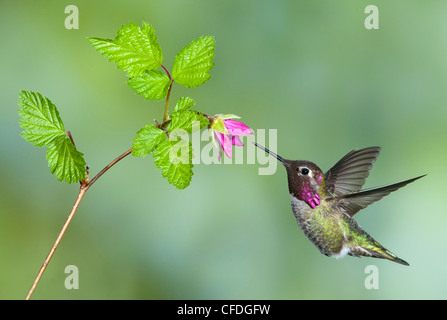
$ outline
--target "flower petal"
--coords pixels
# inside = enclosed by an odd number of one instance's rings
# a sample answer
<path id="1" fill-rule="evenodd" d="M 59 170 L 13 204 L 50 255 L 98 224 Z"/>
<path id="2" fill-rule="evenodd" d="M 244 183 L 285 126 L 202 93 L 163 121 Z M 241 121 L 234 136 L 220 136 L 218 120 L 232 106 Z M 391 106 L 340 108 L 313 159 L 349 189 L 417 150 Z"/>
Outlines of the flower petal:
<path id="1" fill-rule="evenodd" d="M 232 144 L 229 135 L 224 134 L 214 130 L 214 134 L 215 138 L 219 145 L 219 153 L 218 160 L 220 161 L 222 152 L 222 148 L 227 156 L 227 157 L 231 159 L 232 153 Z"/>
<path id="2" fill-rule="evenodd" d="M 222 148 L 219 147 L 218 161 L 220 162 L 221 160 L 222 152 Z"/>
<path id="3" fill-rule="evenodd" d="M 228 158 L 231 159 L 232 155 L 232 147 L 231 138 L 227 135 L 223 134 L 224 138 L 224 142 L 222 146 L 223 149 Z"/>
<path id="4" fill-rule="evenodd" d="M 232 145 L 239 146 L 244 146 L 242 142 L 240 140 L 238 136 L 231 136 L 232 140 Z"/>
<path id="5" fill-rule="evenodd" d="M 244 135 L 253 134 L 253 132 L 251 128 L 250 128 L 245 124 L 241 122 L 229 119 L 225 119 L 227 120 L 224 120 L 224 124 L 229 133 L 229 134 L 237 136 Z"/>
<path id="6" fill-rule="evenodd" d="M 223 138 L 224 134 L 222 133 L 217 131 L 213 131 L 215 139 L 215 141 L 217 141 L 219 147 L 223 145 L 224 141 L 224 136 Z"/>

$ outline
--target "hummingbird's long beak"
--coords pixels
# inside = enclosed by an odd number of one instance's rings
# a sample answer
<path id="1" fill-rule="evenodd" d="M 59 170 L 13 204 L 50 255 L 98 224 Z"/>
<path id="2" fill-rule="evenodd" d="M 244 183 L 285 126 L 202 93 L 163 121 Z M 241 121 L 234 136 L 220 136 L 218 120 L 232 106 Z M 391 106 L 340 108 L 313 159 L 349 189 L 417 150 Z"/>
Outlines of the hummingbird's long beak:
<path id="1" fill-rule="evenodd" d="M 286 166 L 288 165 L 287 161 L 278 155 L 266 148 L 260 145 L 255 142 L 253 142 L 254 145 L 259 148 L 263 150 L 267 153 L 268 153 L 278 159 L 282 164 Z"/>

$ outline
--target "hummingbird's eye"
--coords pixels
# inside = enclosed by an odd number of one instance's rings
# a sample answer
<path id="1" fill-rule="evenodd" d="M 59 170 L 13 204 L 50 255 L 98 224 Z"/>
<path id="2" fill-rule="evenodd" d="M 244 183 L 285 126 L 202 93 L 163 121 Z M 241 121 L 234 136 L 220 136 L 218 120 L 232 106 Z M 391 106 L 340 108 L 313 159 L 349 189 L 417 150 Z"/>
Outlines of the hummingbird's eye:
<path id="1" fill-rule="evenodd" d="M 303 175 L 307 175 L 309 173 L 309 169 L 307 168 L 302 168 L 300 171 L 301 174 Z"/>

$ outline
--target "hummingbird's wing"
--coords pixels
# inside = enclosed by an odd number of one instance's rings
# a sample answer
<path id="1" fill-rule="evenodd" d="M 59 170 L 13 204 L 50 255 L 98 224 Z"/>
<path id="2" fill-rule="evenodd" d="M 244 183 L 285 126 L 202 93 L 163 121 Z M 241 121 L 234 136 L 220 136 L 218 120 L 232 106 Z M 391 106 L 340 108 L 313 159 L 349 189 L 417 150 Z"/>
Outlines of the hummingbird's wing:
<path id="1" fill-rule="evenodd" d="M 347 154 L 340 160 L 329 170 L 325 174 L 326 187 L 332 194 L 336 196 L 360 190 L 369 174 L 369 172 L 379 153 L 381 148 L 376 146 L 377 147 L 370 147 L 359 150 L 353 150 Z"/>
<path id="2" fill-rule="evenodd" d="M 381 199 L 385 196 L 414 181 L 426 175 L 421 176 L 417 177 L 407 180 L 393 184 L 388 185 L 349 193 L 337 196 L 336 197 L 327 199 L 328 202 L 336 201 L 338 207 L 342 209 L 345 213 L 352 217 L 360 210 L 365 208 L 372 203 Z"/>

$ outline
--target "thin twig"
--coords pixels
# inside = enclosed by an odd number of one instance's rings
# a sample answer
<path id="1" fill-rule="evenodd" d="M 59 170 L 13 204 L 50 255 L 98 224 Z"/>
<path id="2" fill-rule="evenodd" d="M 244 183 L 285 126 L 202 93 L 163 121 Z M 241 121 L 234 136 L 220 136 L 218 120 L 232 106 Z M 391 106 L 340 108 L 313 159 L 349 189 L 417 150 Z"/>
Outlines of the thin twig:
<path id="1" fill-rule="evenodd" d="M 162 69 L 163 68 L 167 75 L 170 80 L 170 84 L 168 89 L 166 99 L 164 113 L 163 120 L 163 124 L 167 121 L 168 115 L 168 107 L 170 95 L 172 87 L 173 82 L 174 82 L 169 72 L 164 65 L 161 64 Z"/>
<path id="2" fill-rule="evenodd" d="M 165 106 L 163 120 L 163 124 L 167 121 L 168 115 L 168 107 L 170 95 L 172 87 L 173 81 L 170 82 L 169 88 L 167 93 Z"/>
<path id="3" fill-rule="evenodd" d="M 74 215 L 84 195 L 87 190 L 85 187 L 81 186 L 78 196 L 72 209 L 58 236 L 43 264 L 38 273 L 31 288 L 30 289 L 25 299 L 25 300 L 29 300 L 41 278 L 45 270 L 60 242 L 64 234 Z"/>
<path id="4" fill-rule="evenodd" d="M 86 192 L 94 182 L 98 179 L 107 171 L 114 165 L 132 152 L 132 148 L 122 154 L 111 162 L 103 169 L 91 180 L 88 182 L 85 180 L 81 181 L 81 185 L 80 190 L 74 205 L 56 240 L 51 249 L 43 264 L 40 269 L 25 299 L 25 300 L 29 300 L 31 296 L 35 290 L 53 255 L 66 231 L 83 197 Z"/>
<path id="5" fill-rule="evenodd" d="M 171 76 L 169 72 L 164 65 L 161 64 L 162 69 L 163 68 L 170 80 L 172 80 Z"/>
<path id="6" fill-rule="evenodd" d="M 100 177 L 114 165 L 132 152 L 133 148 L 131 148 L 119 156 L 111 162 L 103 169 L 91 180 L 89 182 L 86 186 L 87 189 Z"/>
<path id="7" fill-rule="evenodd" d="M 95 176 L 92 180 L 88 181 L 88 173 L 85 180 L 80 181 L 81 187 L 78 196 L 72 209 L 57 238 L 44 262 L 37 275 L 32 286 L 29 291 L 25 299 L 28 301 L 35 290 L 53 255 L 66 231 L 83 197 L 86 192 L 93 184 L 97 180 L 114 165 L 132 152 L 133 149 L 131 148 L 116 158 L 111 162 Z M 160 66 L 163 68 L 170 80 L 170 84 L 168 89 L 165 106 L 163 121 L 161 127 L 166 124 L 168 116 L 168 104 L 173 82 L 173 80 L 168 70 L 162 65 Z M 75 147 L 75 143 L 71 134 L 68 130 L 66 133 L 72 142 Z M 88 171 L 88 167 L 86 170 Z"/>
<path id="8" fill-rule="evenodd" d="M 66 131 L 67 136 L 69 137 L 74 147 L 76 148 L 76 146 L 73 138 L 70 131 Z"/>

